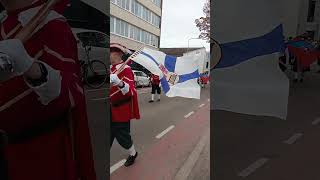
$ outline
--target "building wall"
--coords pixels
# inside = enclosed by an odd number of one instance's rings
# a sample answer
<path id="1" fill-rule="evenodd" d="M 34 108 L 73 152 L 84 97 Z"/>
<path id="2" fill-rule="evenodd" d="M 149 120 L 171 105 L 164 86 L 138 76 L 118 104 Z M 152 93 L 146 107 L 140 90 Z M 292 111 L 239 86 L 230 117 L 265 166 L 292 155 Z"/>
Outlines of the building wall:
<path id="1" fill-rule="evenodd" d="M 291 37 L 293 37 L 297 35 L 299 21 L 300 13 L 300 6 L 301 0 L 284 0 L 282 6 L 282 21 L 284 29 L 284 35 L 287 37 L 293 36 Z"/>
<path id="2" fill-rule="evenodd" d="M 150 48 L 157 49 L 160 47 L 161 27 L 161 19 L 162 11 L 161 6 L 157 6 L 152 0 L 135 0 L 139 3 L 160 18 L 160 23 L 159 27 L 158 27 L 151 23 L 136 15 L 130 11 L 120 6 L 116 3 L 113 2 L 118 2 L 118 0 L 111 2 L 110 0 L 110 15 L 111 19 L 117 19 L 113 21 L 121 20 L 123 22 L 128 26 L 129 26 L 129 30 L 126 30 L 126 35 L 121 35 L 117 32 L 115 32 L 116 28 L 116 21 L 113 28 L 111 24 L 111 28 L 115 31 L 110 30 L 111 32 L 110 37 L 110 41 L 113 42 L 122 44 L 128 47 L 129 49 L 136 50 L 142 46 L 146 46 Z M 148 39 L 150 35 L 150 44 L 143 43 L 141 39 L 137 37 L 132 37 L 130 33 L 131 28 L 136 28 L 144 33 L 148 34 Z M 131 5 L 130 3 L 129 8 L 132 9 Z M 131 0 L 126 1 L 132 3 Z M 138 34 L 135 31 L 134 34 Z M 109 22 L 112 23 L 112 21 Z"/>
<path id="3" fill-rule="evenodd" d="M 284 26 L 284 33 L 286 37 L 292 36 L 292 37 L 306 33 L 308 31 L 314 31 L 314 39 L 319 40 L 320 38 L 320 0 L 311 0 L 316 3 L 315 8 L 314 18 L 313 22 L 308 22 L 309 6 L 310 1 L 308 0 L 284 0 L 282 5 L 283 13 L 282 21 Z"/>

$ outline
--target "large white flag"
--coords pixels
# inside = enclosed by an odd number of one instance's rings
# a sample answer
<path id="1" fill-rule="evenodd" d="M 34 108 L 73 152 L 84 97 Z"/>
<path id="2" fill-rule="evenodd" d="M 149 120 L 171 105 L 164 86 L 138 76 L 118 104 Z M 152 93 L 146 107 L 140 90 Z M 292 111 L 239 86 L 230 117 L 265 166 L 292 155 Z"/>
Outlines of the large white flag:
<path id="1" fill-rule="evenodd" d="M 198 61 L 200 57 L 196 55 L 192 56 L 187 56 L 177 57 L 166 55 L 165 53 L 144 47 L 138 55 L 133 57 L 132 60 L 141 65 L 154 74 L 159 76 L 162 88 L 165 93 L 168 97 L 174 97 L 178 96 L 183 97 L 200 99 L 200 86 L 198 85 L 197 80 L 199 78 L 198 65 Z"/>
<path id="2" fill-rule="evenodd" d="M 289 82 L 287 77 L 280 70 L 278 66 L 278 61 L 279 53 L 283 47 L 283 33 L 282 26 L 280 22 L 281 16 L 281 11 L 278 0 L 221 0 L 215 2 L 212 9 L 213 13 L 212 21 L 213 29 L 213 37 L 219 44 L 222 56 L 212 71 L 211 104 L 211 109 L 224 110 L 246 114 L 267 116 L 271 116 L 286 119 L 289 91 Z M 216 55 L 214 57 L 221 57 Z M 219 48 L 214 49 L 219 50 Z"/>

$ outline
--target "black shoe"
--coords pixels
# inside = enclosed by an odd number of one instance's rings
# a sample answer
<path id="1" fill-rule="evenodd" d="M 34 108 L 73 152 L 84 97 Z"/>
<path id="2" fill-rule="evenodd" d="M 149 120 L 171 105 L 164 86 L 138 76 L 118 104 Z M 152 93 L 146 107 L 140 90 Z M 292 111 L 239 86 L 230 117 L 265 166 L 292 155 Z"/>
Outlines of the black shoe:
<path id="1" fill-rule="evenodd" d="M 133 156 L 129 155 L 129 156 L 126 161 L 124 165 L 126 167 L 128 167 L 134 164 L 136 157 L 137 159 L 138 153 L 137 151 L 136 154 Z"/>
<path id="2" fill-rule="evenodd" d="M 149 103 L 153 103 L 155 101 L 151 100 L 150 99 Z"/>
<path id="3" fill-rule="evenodd" d="M 160 100 L 161 99 L 156 100 L 159 102 Z"/>

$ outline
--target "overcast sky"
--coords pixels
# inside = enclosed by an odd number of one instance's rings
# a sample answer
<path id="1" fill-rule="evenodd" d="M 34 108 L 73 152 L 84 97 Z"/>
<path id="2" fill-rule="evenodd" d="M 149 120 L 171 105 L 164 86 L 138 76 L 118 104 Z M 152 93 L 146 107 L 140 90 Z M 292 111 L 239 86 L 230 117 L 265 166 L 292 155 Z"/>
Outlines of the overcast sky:
<path id="1" fill-rule="evenodd" d="M 161 35 L 161 41 L 160 46 L 161 48 L 172 47 L 188 47 L 188 39 L 192 38 L 196 38 L 199 36 L 200 32 L 196 25 L 194 21 L 200 17 L 204 16 L 203 9 L 204 4 L 207 0 L 163 0 L 162 20 Z M 190 47 L 201 47 L 205 46 L 208 52 L 210 45 L 206 41 L 195 39 L 193 39 L 189 41 L 190 43 Z"/>

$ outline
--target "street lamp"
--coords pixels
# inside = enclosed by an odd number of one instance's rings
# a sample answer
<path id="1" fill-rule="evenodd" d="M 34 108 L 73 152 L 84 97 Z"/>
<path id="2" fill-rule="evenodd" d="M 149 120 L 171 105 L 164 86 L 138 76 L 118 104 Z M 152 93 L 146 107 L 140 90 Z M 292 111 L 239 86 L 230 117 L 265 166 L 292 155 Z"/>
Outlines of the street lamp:
<path id="1" fill-rule="evenodd" d="M 199 37 L 197 38 L 190 38 L 188 39 L 188 43 L 187 54 L 189 51 L 189 44 L 190 40 L 195 39 L 201 39 Z"/>

